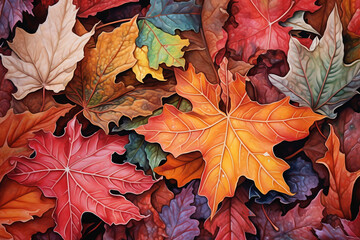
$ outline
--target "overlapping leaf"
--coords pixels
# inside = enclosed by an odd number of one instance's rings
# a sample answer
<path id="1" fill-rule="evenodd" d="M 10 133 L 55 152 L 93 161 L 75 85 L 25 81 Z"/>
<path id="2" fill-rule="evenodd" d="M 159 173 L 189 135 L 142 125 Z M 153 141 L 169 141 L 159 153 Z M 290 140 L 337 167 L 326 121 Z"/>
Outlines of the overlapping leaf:
<path id="1" fill-rule="evenodd" d="M 216 236 L 216 240 L 228 239 L 235 240 L 246 240 L 245 232 L 256 234 L 256 230 L 254 224 L 250 221 L 249 217 L 255 215 L 245 206 L 245 202 L 248 200 L 246 191 L 242 188 L 239 188 L 235 194 L 234 197 L 226 199 L 223 203 L 219 211 L 216 215 L 212 220 L 208 219 L 205 223 L 205 228 L 214 234 L 219 227 L 219 230 Z"/>
<path id="2" fill-rule="evenodd" d="M 104 10 L 122 5 L 126 3 L 133 2 L 137 1 L 135 0 L 108 0 L 104 1 L 100 0 L 95 0 L 91 1 L 85 0 L 73 0 L 73 2 L 79 9 L 78 13 L 76 14 L 80 17 L 86 17 L 95 15 L 98 12 L 104 11 Z M 54 4 L 58 0 L 41 0 L 42 4 L 46 6 Z"/>
<path id="3" fill-rule="evenodd" d="M 33 0 L 15 1 L 8 0 L 4 0 L 0 2 L 0 10 L 1 8 L 0 17 L 0 38 L 7 38 L 10 32 L 18 21 L 22 21 L 23 17 L 22 16 L 23 12 L 27 12 L 32 15 L 32 10 L 33 6 L 32 4 Z"/>
<path id="4" fill-rule="evenodd" d="M 324 118 L 314 113 L 308 108 L 298 108 L 290 105 L 287 98 L 273 104 L 261 105 L 251 100 L 245 90 L 245 81 L 237 74 L 237 80 L 229 84 L 229 95 L 231 99 L 231 108 L 225 114 L 219 108 L 221 86 L 209 84 L 203 74 L 195 74 L 194 68 L 190 65 L 187 72 L 175 69 L 177 81 L 176 91 L 180 95 L 190 100 L 193 106 L 193 111 L 186 113 L 181 112 L 173 106 L 165 105 L 162 115 L 150 118 L 148 124 L 135 129 L 139 133 L 145 135 L 146 140 L 152 142 L 159 142 L 164 150 L 172 153 L 176 157 L 181 154 L 199 150 L 202 154 L 206 163 L 203 173 L 199 193 L 207 197 L 214 216 L 218 204 L 227 196 L 233 196 L 239 176 L 245 176 L 255 181 L 256 186 L 264 193 L 273 190 L 290 194 L 289 188 L 283 178 L 282 173 L 289 167 L 286 163 L 274 155 L 273 150 L 274 145 L 284 140 L 290 141 L 303 138 L 308 135 L 308 129 L 314 121 Z"/>
<path id="5" fill-rule="evenodd" d="M 108 124 L 113 121 L 117 124 L 121 116 L 125 115 L 131 118 L 141 115 L 145 116 L 150 114 L 162 105 L 161 101 L 162 97 L 166 97 L 173 94 L 173 86 L 172 82 L 167 82 L 163 84 L 146 86 L 135 87 L 131 85 L 127 85 L 122 81 L 116 82 L 116 75 L 124 71 L 129 69 L 135 65 L 136 59 L 133 54 L 136 47 L 135 40 L 138 35 L 138 31 L 136 23 L 136 16 L 129 22 L 123 24 L 118 28 L 109 33 L 104 33 L 100 34 L 95 48 L 85 48 L 85 57 L 79 64 L 76 70 L 74 79 L 71 81 L 66 90 L 67 97 L 84 108 L 83 115 L 95 125 L 101 127 L 104 131 L 109 132 Z"/>
<path id="6" fill-rule="evenodd" d="M 335 134 L 332 125 L 331 127 L 330 134 L 325 144 L 328 149 L 325 156 L 316 162 L 324 165 L 328 168 L 329 172 L 330 187 L 327 195 L 322 195 L 321 200 L 324 206 L 326 207 L 325 210 L 327 214 L 333 214 L 343 218 L 351 219 L 351 212 L 350 205 L 351 207 L 352 194 L 355 182 L 360 175 L 360 170 L 352 173 L 346 170 L 345 161 L 345 155 L 339 151 L 340 145 L 339 140 Z"/>
<path id="7" fill-rule="evenodd" d="M 131 219 L 139 220 L 143 218 L 136 206 L 121 195 L 114 196 L 110 194 L 110 190 L 116 190 L 123 194 L 130 192 L 139 194 L 151 187 L 154 182 L 149 176 L 145 176 L 143 172 L 135 170 L 135 166 L 128 163 L 117 165 L 111 162 L 111 156 L 115 151 L 121 154 L 125 152 L 124 146 L 128 141 L 127 136 L 106 136 L 103 131 L 99 131 L 90 137 L 86 138 L 81 135 L 81 125 L 74 119 L 68 123 L 65 134 L 61 137 L 56 137 L 48 132 L 40 132 L 29 142 L 29 146 L 36 151 L 35 159 L 23 158 L 14 158 L 17 162 L 17 168 L 8 176 L 24 185 L 38 186 L 47 197 L 57 197 L 57 203 L 54 213 L 54 217 L 57 224 L 54 230 L 58 232 L 66 239 L 79 239 L 81 235 L 81 216 L 84 211 L 93 212 L 103 219 L 108 224 L 125 224 Z"/>
<path id="8" fill-rule="evenodd" d="M 283 22 L 297 11 L 303 10 L 312 12 L 318 9 L 314 0 L 275 1 L 265 0 L 266 1 L 239 0 L 234 2 L 231 8 L 231 12 L 235 18 L 235 23 L 228 25 L 227 30 L 229 34 L 229 39 L 228 44 L 229 48 L 233 50 L 235 54 L 240 56 L 243 61 L 248 61 L 251 56 L 259 49 L 267 50 L 270 49 L 279 49 L 287 53 L 289 48 L 288 42 L 290 38 L 288 33 L 292 28 L 280 26 L 279 22 Z"/>
<path id="9" fill-rule="evenodd" d="M 146 15 L 146 19 L 165 32 L 174 35 L 176 29 L 183 31 L 190 30 L 199 31 L 200 23 L 200 16 L 201 6 L 196 4 L 195 0 L 191 0 L 184 2 L 180 2 L 172 0 L 151 0 L 150 2 L 151 6 Z"/>
<path id="10" fill-rule="evenodd" d="M 49 131 L 53 131 L 56 126 L 55 124 L 59 117 L 63 115 L 71 109 L 71 105 L 60 105 L 62 106 L 50 108 L 50 109 L 46 111 L 34 114 L 27 112 L 15 115 L 12 109 L 8 111 L 7 115 L 0 119 L 0 179 L 15 166 L 8 161 L 9 157 L 18 156 L 27 156 L 31 154 L 32 150 L 28 146 L 28 140 L 34 137 L 36 132 L 40 130 Z"/>
<path id="11" fill-rule="evenodd" d="M 45 212 L 54 207 L 55 203 L 54 199 L 43 198 L 41 191 L 35 187 L 28 187 L 21 185 L 14 181 L 5 178 L 0 185 L 1 196 L 0 194 L 0 239 L 11 239 L 12 235 L 7 232 L 3 224 L 9 225 L 13 223 L 18 221 L 25 222 L 33 219 L 34 216 L 42 216 Z"/>
<path id="12" fill-rule="evenodd" d="M 193 188 L 193 184 L 191 184 L 185 188 L 170 202 L 170 206 L 164 206 L 160 215 L 161 219 L 166 223 L 166 232 L 169 239 L 175 240 L 188 239 L 192 239 L 196 236 L 200 234 L 198 226 L 199 222 L 189 217 L 195 212 L 196 208 L 190 205 L 194 202 Z"/>
<path id="13" fill-rule="evenodd" d="M 42 88 L 56 92 L 64 90 L 67 84 L 72 78 L 76 67 L 76 63 L 84 57 L 83 48 L 91 36 L 94 32 L 94 30 L 79 36 L 72 32 L 76 19 L 76 7 L 70 2 L 73 0 L 60 0 L 57 4 L 49 8 L 49 13 L 47 19 L 33 35 L 17 27 L 14 40 L 9 45 L 13 51 L 11 56 L 2 55 L 2 59 L 3 65 L 9 70 L 4 77 L 9 79 L 14 83 L 18 90 L 14 95 L 16 99 L 22 99 L 28 94 Z"/>
<path id="14" fill-rule="evenodd" d="M 189 45 L 189 41 L 182 39 L 178 36 L 169 34 L 156 27 L 150 22 L 147 20 L 138 20 L 139 31 L 140 30 L 139 36 L 136 40 L 137 47 L 141 47 L 145 45 L 148 47 L 148 52 L 149 66 L 154 69 L 159 69 L 159 64 L 164 63 L 168 66 L 184 67 L 185 61 L 183 57 L 184 53 L 181 49 L 184 47 Z"/>
<path id="15" fill-rule="evenodd" d="M 360 61 L 356 61 L 349 65 L 343 64 L 344 48 L 342 37 L 342 27 L 337 9 L 335 7 L 329 17 L 326 30 L 323 37 L 318 41 L 314 40 L 312 46 L 308 49 L 300 44 L 295 38 L 290 39 L 290 47 L 288 56 L 288 60 L 290 67 L 290 72 L 284 77 L 280 77 L 272 74 L 268 76 L 272 84 L 278 88 L 292 100 L 298 102 L 302 106 L 308 106 L 320 113 L 328 116 L 332 118 L 336 117 L 334 110 L 343 104 L 356 94 L 356 90 L 360 85 Z"/>

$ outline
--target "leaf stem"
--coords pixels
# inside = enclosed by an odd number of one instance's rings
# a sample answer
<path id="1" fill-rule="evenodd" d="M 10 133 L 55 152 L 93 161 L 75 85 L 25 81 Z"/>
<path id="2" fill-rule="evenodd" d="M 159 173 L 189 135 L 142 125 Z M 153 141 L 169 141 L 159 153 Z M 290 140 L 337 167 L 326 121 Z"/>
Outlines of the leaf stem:
<path id="1" fill-rule="evenodd" d="M 42 104 L 40 110 L 40 112 L 43 112 L 45 104 L 45 90 L 46 92 L 45 87 L 43 87 L 42 90 Z"/>
<path id="2" fill-rule="evenodd" d="M 325 135 L 324 135 L 320 129 L 319 125 L 318 127 L 318 122 L 315 122 L 315 125 L 318 131 L 322 137 L 326 140 L 327 139 Z"/>
<path id="3" fill-rule="evenodd" d="M 285 156 L 285 160 L 288 160 L 292 158 L 298 154 L 299 153 L 303 151 L 303 148 L 298 149 L 297 151 L 290 155 L 286 157 Z"/>
<path id="4" fill-rule="evenodd" d="M 95 28 L 97 30 L 103 27 L 104 27 L 114 24 L 118 23 L 127 22 L 132 20 L 132 18 L 125 18 L 127 19 L 122 19 L 110 22 L 100 25 Z M 138 19 L 145 19 L 145 17 L 138 17 Z"/>
<path id="5" fill-rule="evenodd" d="M 265 216 L 271 225 L 274 229 L 274 230 L 278 232 L 279 230 L 279 229 L 271 220 L 268 216 L 265 210 L 263 205 L 261 205 L 263 212 Z"/>

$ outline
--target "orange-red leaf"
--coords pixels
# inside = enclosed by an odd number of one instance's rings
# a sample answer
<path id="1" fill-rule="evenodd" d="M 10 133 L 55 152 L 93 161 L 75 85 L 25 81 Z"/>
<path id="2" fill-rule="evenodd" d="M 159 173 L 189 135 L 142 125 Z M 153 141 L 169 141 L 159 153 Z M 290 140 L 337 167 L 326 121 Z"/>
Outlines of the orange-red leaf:
<path id="1" fill-rule="evenodd" d="M 219 203 L 227 196 L 233 196 L 239 177 L 244 176 L 254 181 L 258 189 L 263 193 L 273 190 L 290 194 L 289 186 L 285 183 L 282 173 L 290 167 L 282 160 L 276 157 L 273 152 L 273 146 L 283 140 L 292 141 L 304 138 L 308 135 L 308 129 L 314 121 L 324 118 L 306 107 L 295 107 L 289 104 L 289 97 L 271 104 L 261 105 L 251 100 L 245 91 L 245 80 L 237 74 L 237 80 L 229 84 L 230 108 L 228 113 L 221 112 L 219 106 L 221 87 L 209 83 L 202 73 L 196 74 L 194 68 L 190 65 L 187 71 L 175 69 L 177 84 L 176 90 L 178 94 L 191 101 L 194 110 L 185 113 L 170 105 L 165 105 L 161 115 L 150 118 L 148 124 L 135 129 L 140 134 L 145 135 L 146 140 L 152 142 L 159 142 L 164 150 L 170 152 L 176 157 L 182 154 L 200 150 L 206 163 L 203 173 L 199 194 L 207 196 L 213 217 Z"/>
<path id="2" fill-rule="evenodd" d="M 10 239 L 13 237 L 5 230 L 5 226 L 2 224 L 12 224 L 15 222 L 26 222 L 33 219 L 34 216 L 42 216 L 45 212 L 54 207 L 55 203 L 54 199 L 45 198 L 39 189 L 35 187 L 29 187 L 21 185 L 14 181 L 7 178 L 4 178 L 0 185 L 0 239 Z"/>
<path id="3" fill-rule="evenodd" d="M 320 163 L 326 166 L 329 172 L 329 176 L 330 186 L 329 190 L 328 195 L 322 194 L 321 198 L 321 202 L 325 207 L 326 214 L 333 214 L 343 218 L 351 219 L 351 209 L 350 209 L 352 197 L 353 190 L 355 182 L 360 175 L 360 169 L 356 172 L 351 172 L 347 171 L 345 164 L 345 156 L 340 150 L 340 145 L 339 140 L 334 131 L 333 127 L 330 124 L 330 134 L 325 144 L 328 150 L 323 158 L 317 160 L 317 163 Z"/>
<path id="4" fill-rule="evenodd" d="M 157 174 L 165 176 L 168 179 L 172 178 L 177 180 L 179 188 L 183 186 L 192 180 L 195 179 L 201 178 L 202 173 L 204 169 L 205 163 L 203 160 L 201 153 L 197 152 L 186 154 L 180 156 L 176 158 L 170 153 L 167 157 L 167 162 L 163 165 L 156 168 L 154 170 Z"/>

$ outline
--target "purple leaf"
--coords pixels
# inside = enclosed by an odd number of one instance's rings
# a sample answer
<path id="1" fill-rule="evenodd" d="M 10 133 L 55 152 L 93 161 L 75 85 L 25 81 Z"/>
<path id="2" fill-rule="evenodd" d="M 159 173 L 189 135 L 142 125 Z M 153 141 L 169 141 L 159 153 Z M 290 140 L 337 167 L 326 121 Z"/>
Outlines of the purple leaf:
<path id="1" fill-rule="evenodd" d="M 169 240 L 178 239 L 176 240 L 187 239 L 192 239 L 196 236 L 200 234 L 199 225 L 198 221 L 189 217 L 196 211 L 196 207 L 190 205 L 194 202 L 193 187 L 193 182 L 187 186 L 189 187 L 182 190 L 180 194 L 176 195 L 176 197 L 170 202 L 170 206 L 164 206 L 162 209 L 162 213 L 159 214 L 166 226 L 166 232 Z"/>
<path id="2" fill-rule="evenodd" d="M 18 21 L 22 21 L 22 13 L 25 11 L 31 14 L 32 14 L 32 10 L 33 6 L 32 4 L 33 0 L 2 0 L 4 1 L 0 1 L 0 7 L 2 11 L 1 10 L 0 17 L 0 38 L 7 38 L 10 32 Z"/>

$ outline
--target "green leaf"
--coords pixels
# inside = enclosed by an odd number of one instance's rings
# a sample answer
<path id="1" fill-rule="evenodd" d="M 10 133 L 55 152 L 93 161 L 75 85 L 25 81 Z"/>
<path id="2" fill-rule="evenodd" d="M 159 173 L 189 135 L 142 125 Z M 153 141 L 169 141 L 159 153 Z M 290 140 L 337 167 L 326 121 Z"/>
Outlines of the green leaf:
<path id="1" fill-rule="evenodd" d="M 155 143 L 147 143 L 146 147 L 145 148 L 146 155 L 149 161 L 149 164 L 152 170 L 154 170 L 154 168 L 159 166 L 159 165 L 162 160 L 166 160 L 167 153 L 164 152 L 161 148 L 159 144 Z"/>
<path id="2" fill-rule="evenodd" d="M 183 31 L 190 30 L 199 31 L 200 21 L 201 7 L 200 5 L 196 5 L 195 0 L 191 0 L 186 2 L 175 2 L 172 0 L 150 0 L 151 6 L 149 10 L 146 15 L 146 19 L 151 22 L 157 27 L 170 34 L 174 35 L 176 29 Z"/>
<path id="3" fill-rule="evenodd" d="M 284 78 L 270 73 L 269 78 L 273 85 L 280 89 L 283 93 L 290 97 L 293 101 L 297 102 L 302 106 L 309 106 L 315 111 L 332 118 L 336 117 L 334 110 L 346 102 L 357 93 L 356 89 L 360 87 L 360 76 L 359 72 L 360 66 L 360 61 L 353 62 L 352 64 L 347 65 L 343 63 L 344 53 L 344 46 L 342 36 L 342 26 L 336 6 L 329 17 L 324 35 L 319 42 L 316 37 L 309 49 L 301 44 L 297 39 L 292 38 L 289 45 L 288 60 L 290 68 L 288 73 Z"/>
<path id="4" fill-rule="evenodd" d="M 126 146 L 125 144 L 126 154 L 126 160 L 124 161 L 135 164 L 138 163 L 146 172 L 149 168 L 149 164 L 146 155 L 145 148 L 147 143 L 146 142 L 144 138 L 144 136 L 136 134 L 137 133 L 130 133 L 129 138 L 129 142 Z"/>
<path id="5" fill-rule="evenodd" d="M 136 39 L 136 43 L 139 48 L 145 45 L 148 47 L 148 52 L 149 66 L 152 68 L 157 69 L 159 68 L 159 64 L 164 63 L 168 66 L 184 67 L 185 63 L 185 59 L 183 58 L 184 52 L 181 51 L 182 48 L 189 45 L 189 41 L 186 39 L 182 39 L 176 35 L 174 36 L 167 33 L 156 27 L 150 22 L 146 20 L 139 20 L 138 24 L 140 31 L 138 38 Z"/>

